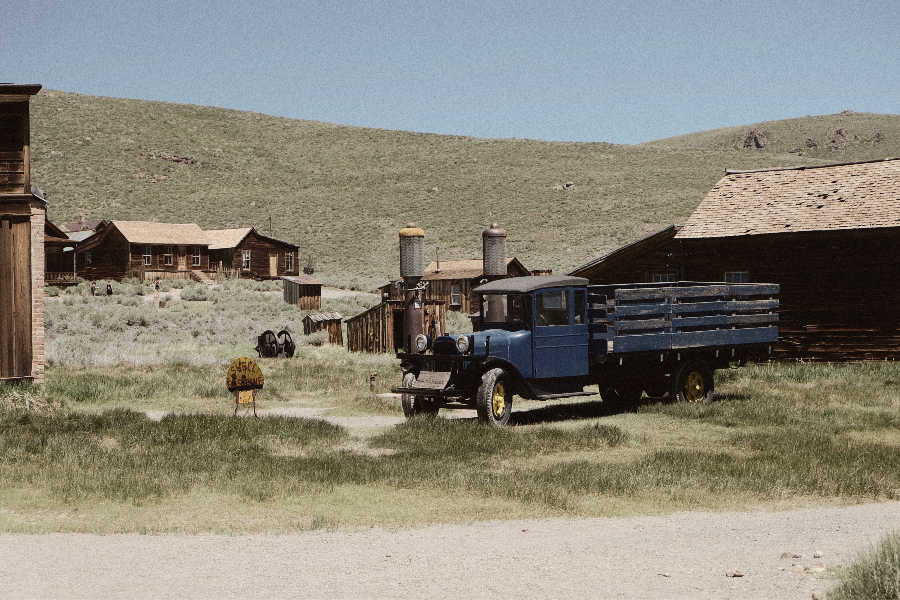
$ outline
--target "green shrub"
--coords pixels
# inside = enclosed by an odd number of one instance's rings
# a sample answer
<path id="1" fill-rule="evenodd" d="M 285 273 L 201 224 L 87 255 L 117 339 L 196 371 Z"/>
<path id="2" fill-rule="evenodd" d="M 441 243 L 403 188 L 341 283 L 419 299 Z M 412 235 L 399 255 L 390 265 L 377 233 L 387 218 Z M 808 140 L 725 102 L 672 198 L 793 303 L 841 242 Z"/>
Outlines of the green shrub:
<path id="1" fill-rule="evenodd" d="M 183 289 L 181 296 L 182 300 L 189 301 L 202 301 L 209 300 L 210 296 L 208 291 L 205 285 L 192 285 Z"/>
<path id="2" fill-rule="evenodd" d="M 900 600 L 900 533 L 890 533 L 878 545 L 862 555 L 851 565 L 843 570 L 840 583 L 828 595 L 829 600 Z"/>

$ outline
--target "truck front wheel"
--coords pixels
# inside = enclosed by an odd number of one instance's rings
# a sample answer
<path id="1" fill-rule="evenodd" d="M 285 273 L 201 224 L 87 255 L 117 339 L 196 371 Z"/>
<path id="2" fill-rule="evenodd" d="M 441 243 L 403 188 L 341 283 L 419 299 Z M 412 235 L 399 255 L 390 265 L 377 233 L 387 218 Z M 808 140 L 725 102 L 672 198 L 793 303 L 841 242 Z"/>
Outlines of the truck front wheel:
<path id="1" fill-rule="evenodd" d="M 677 368 L 671 380 L 670 398 L 675 402 L 707 402 L 711 399 L 714 388 L 713 370 L 706 362 L 699 360 L 687 362 Z"/>
<path id="2" fill-rule="evenodd" d="M 437 416 L 439 408 L 437 403 L 423 396 L 405 393 L 401 395 L 401 403 L 404 415 L 407 419 L 421 415 L 431 417 Z M 406 388 L 410 388 L 416 380 L 416 374 L 409 372 L 403 375 L 402 383 L 402 387 Z"/>
<path id="3" fill-rule="evenodd" d="M 476 393 L 476 407 L 479 420 L 494 427 L 502 427 L 508 423 L 511 413 L 513 395 L 510 388 L 508 379 L 503 369 L 499 368 L 487 370 L 482 376 L 481 383 Z"/>

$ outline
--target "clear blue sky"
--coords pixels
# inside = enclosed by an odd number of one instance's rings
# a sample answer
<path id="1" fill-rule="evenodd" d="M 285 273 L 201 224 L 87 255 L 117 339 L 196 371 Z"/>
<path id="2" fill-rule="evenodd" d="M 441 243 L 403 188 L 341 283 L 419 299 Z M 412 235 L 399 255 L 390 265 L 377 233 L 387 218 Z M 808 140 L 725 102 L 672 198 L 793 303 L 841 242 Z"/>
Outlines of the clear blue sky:
<path id="1" fill-rule="evenodd" d="M 896 1 L 774 2 L 453 2 L 301 2 L 156 0 L 115 2 L 0 0 L 0 80 L 96 95 L 149 99 L 236 108 L 290 117 L 383 128 L 480 136 L 636 143 L 695 131 L 767 120 L 851 110 L 886 113 L 900 113 L 900 7 Z"/>

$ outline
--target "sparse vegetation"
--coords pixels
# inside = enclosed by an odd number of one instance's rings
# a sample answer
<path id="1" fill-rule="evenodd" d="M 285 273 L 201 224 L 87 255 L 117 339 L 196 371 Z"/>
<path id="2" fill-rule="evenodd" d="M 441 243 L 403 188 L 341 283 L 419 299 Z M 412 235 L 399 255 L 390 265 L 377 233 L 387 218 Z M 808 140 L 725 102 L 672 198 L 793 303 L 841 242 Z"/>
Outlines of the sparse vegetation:
<path id="1" fill-rule="evenodd" d="M 647 403 L 634 412 L 614 413 L 599 402 L 519 402 L 509 430 L 482 428 L 473 420 L 427 419 L 348 430 L 301 418 L 232 419 L 233 400 L 222 382 L 229 359 L 253 353 L 251 336 L 267 328 L 298 327 L 303 313 L 283 303 L 276 286 L 238 281 L 207 288 L 208 302 L 184 301 L 172 290 L 163 309 L 148 286 L 125 281 L 113 296 L 91 297 L 81 285 L 48 300 L 48 354 L 54 358 L 44 387 L 7 387 L 0 399 L 0 499 L 13 515 L 43 514 L 37 522 L 0 516 L 0 531 L 279 530 L 329 525 L 436 521 L 505 516 L 625 514 L 805 501 L 810 498 L 866 500 L 900 498 L 900 366 L 894 363 L 760 365 L 719 372 L 715 400 L 708 404 Z M 400 415 L 399 406 L 379 395 L 400 379 L 394 356 L 351 353 L 300 336 L 295 358 L 259 360 L 267 380 L 260 407 L 292 414 L 358 417 Z M 326 299 L 324 309 L 348 313 L 374 296 Z M 235 522 L 226 506 L 252 506 L 267 519 Z M 174 525 L 159 517 L 174 506 L 192 516 Z M 374 395 L 368 385 L 370 373 L 377 373 Z M 180 295 L 199 285 L 188 282 Z"/>
<path id="2" fill-rule="evenodd" d="M 864 598 L 868 600 L 900 600 L 900 533 L 895 532 L 888 535 L 875 547 L 860 557 L 851 565 L 843 570 L 840 583 L 828 595 L 828 600 L 856 600 Z"/>
<path id="3" fill-rule="evenodd" d="M 673 138 L 639 146 L 605 144 L 483 139 L 337 126 L 199 106 L 95 97 L 45 90 L 32 100 L 33 181 L 49 192 L 54 221 L 66 221 L 84 214 L 90 217 L 199 223 L 203 228 L 249 226 L 299 244 L 304 255 L 313 247 L 317 260 L 315 278 L 344 287 L 370 290 L 398 274 L 397 228 L 412 220 L 425 227 L 429 255 L 438 246 L 446 259 L 479 256 L 481 228 L 498 220 L 509 233 L 509 250 L 531 268 L 553 268 L 557 274 L 674 222 L 682 222 L 728 167 L 743 169 L 849 161 L 900 155 L 900 116 L 859 114 L 812 117 L 759 124 L 768 132 L 765 149 L 742 149 L 749 125 Z M 838 128 L 847 130 L 849 143 L 833 150 L 829 141 Z M 190 157 L 195 164 L 173 161 L 165 156 Z M 806 148 L 807 137 L 817 140 L 818 148 Z M 270 214 L 275 231 L 267 231 Z"/>

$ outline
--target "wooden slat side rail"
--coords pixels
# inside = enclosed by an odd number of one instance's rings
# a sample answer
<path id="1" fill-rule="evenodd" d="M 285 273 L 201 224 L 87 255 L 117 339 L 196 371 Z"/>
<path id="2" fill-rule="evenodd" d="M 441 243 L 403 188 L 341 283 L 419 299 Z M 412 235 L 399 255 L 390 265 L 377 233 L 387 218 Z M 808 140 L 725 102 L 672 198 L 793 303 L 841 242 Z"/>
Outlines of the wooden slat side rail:
<path id="1" fill-rule="evenodd" d="M 767 296 L 771 297 L 778 296 L 780 292 L 780 286 L 777 284 L 731 284 L 729 287 L 729 295 L 733 297 L 750 296 Z"/>
<path id="2" fill-rule="evenodd" d="M 673 323 L 666 319 L 642 319 L 640 320 L 617 320 L 615 323 L 615 328 L 617 332 L 636 331 L 644 331 L 662 329 L 670 329 Z"/>

